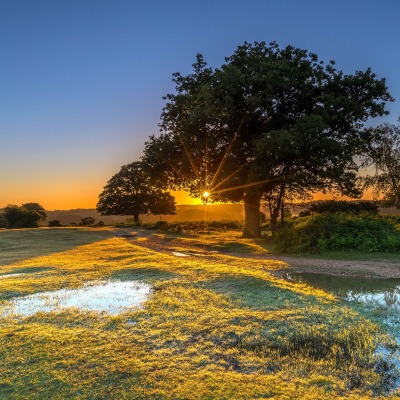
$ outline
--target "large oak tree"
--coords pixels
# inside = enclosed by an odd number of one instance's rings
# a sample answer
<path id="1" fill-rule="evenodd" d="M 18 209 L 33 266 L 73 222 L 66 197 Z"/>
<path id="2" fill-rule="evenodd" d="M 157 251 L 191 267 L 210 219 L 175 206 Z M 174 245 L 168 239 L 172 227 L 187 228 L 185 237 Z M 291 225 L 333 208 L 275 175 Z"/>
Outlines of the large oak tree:
<path id="1" fill-rule="evenodd" d="M 239 46 L 220 68 L 210 69 L 200 54 L 191 73 L 185 76 L 179 73 L 173 74 L 176 92 L 165 96 L 166 103 L 161 116 L 161 136 L 152 136 L 146 144 L 143 161 L 158 184 L 171 188 L 188 190 L 192 196 L 200 196 L 205 191 L 210 192 L 212 199 L 224 201 L 244 201 L 245 221 L 244 236 L 260 236 L 259 210 L 262 196 L 266 196 L 274 202 L 273 209 L 280 209 L 279 202 L 298 193 L 333 190 L 341 194 L 360 195 L 356 173 L 358 168 L 353 159 L 364 139 L 362 127 L 367 118 L 385 114 L 385 102 L 391 101 L 384 79 L 377 79 L 370 69 L 347 75 L 335 68 L 333 60 L 325 65 L 315 54 L 290 46 L 281 49 L 275 42 L 268 44 L 255 42 Z"/>

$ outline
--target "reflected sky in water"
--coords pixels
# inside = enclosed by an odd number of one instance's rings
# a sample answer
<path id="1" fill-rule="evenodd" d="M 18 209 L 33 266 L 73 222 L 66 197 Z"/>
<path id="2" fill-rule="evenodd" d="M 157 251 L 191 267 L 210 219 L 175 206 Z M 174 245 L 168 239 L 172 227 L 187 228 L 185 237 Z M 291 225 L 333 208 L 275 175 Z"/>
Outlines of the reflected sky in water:
<path id="1" fill-rule="evenodd" d="M 328 275 L 307 273 L 301 274 L 286 274 L 286 279 L 306 283 L 314 287 L 322 289 L 333 293 L 349 301 L 361 302 L 375 307 L 388 308 L 395 311 L 400 311 L 400 279 L 361 279 L 346 277 L 340 277 Z"/>
<path id="2" fill-rule="evenodd" d="M 151 294 L 152 286 L 147 284 L 135 281 L 100 281 L 88 284 L 80 288 L 74 289 L 62 289 L 57 291 L 41 292 L 26 296 L 20 297 L 6 303 L 1 312 L 2 316 L 16 315 L 21 316 L 29 316 L 39 312 L 45 312 L 60 311 L 64 309 L 74 307 L 80 310 L 85 311 L 105 312 L 112 315 L 116 315 L 133 308 L 140 308 L 142 304 Z"/>

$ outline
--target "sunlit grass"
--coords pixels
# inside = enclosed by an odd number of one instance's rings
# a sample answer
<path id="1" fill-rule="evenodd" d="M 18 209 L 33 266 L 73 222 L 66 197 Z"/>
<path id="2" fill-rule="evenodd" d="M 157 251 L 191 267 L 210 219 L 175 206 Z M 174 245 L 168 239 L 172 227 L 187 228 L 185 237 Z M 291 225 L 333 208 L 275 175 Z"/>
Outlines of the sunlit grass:
<path id="1" fill-rule="evenodd" d="M 24 271 L 25 275 L 0 280 L 0 291 L 3 304 L 22 295 L 67 287 L 79 287 L 90 281 L 113 279 L 143 281 L 154 285 L 154 293 L 141 310 L 129 312 L 116 316 L 72 309 L 60 312 L 38 313 L 28 318 L 12 317 L 0 319 L 0 398 L 11 399 L 75 398 L 80 399 L 254 399 L 258 398 L 303 399 L 372 398 L 379 390 L 383 378 L 374 369 L 374 351 L 379 335 L 377 326 L 340 303 L 334 296 L 306 285 L 274 278 L 270 271 L 284 266 L 281 262 L 219 254 L 208 254 L 203 257 L 177 257 L 167 252 L 162 253 L 116 237 L 98 237 L 98 232 L 82 230 L 82 243 L 76 238 L 75 247 L 34 257 L 26 256 L 0 266 L 0 275 Z M 37 230 L 42 242 L 51 241 L 53 230 Z M 212 239 L 208 234 L 203 240 L 207 247 L 221 240 L 221 235 Z M 249 247 L 257 249 L 257 242 L 249 242 Z M 64 230 L 64 237 L 68 238 L 72 231 Z M 3 252 L 7 256 L 7 243 L 3 243 Z"/>
<path id="2" fill-rule="evenodd" d="M 185 234 L 173 235 L 170 233 L 158 233 L 157 235 L 165 239 L 173 240 L 176 244 L 189 245 L 201 245 L 210 250 L 251 254 L 266 254 L 270 252 L 271 244 L 268 245 L 264 239 L 247 239 L 241 237 L 241 231 L 237 230 L 221 230 L 223 231 L 210 230 L 206 234 L 191 232 Z"/>

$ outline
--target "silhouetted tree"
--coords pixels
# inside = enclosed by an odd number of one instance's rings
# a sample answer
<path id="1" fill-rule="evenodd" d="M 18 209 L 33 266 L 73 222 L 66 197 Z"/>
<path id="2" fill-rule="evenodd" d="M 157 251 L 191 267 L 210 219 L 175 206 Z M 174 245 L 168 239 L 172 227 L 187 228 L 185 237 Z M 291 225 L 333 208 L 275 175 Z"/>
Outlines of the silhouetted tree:
<path id="1" fill-rule="evenodd" d="M 27 210 L 32 212 L 36 212 L 40 217 L 40 221 L 42 221 L 46 220 L 47 216 L 45 209 L 38 203 L 34 202 L 29 202 L 31 203 L 26 203 L 22 204 L 22 208 L 23 207 Z"/>
<path id="2" fill-rule="evenodd" d="M 135 223 L 139 220 L 139 215 L 151 213 L 156 215 L 169 214 L 175 214 L 175 201 L 172 195 L 163 191 L 151 183 L 149 176 L 145 173 L 141 162 L 132 162 L 132 163 L 121 167 L 120 171 L 109 180 L 103 191 L 99 196 L 99 201 L 97 205 L 97 211 L 104 215 L 133 215 Z"/>
<path id="3" fill-rule="evenodd" d="M 373 128 L 368 131 L 371 135 L 371 141 L 367 150 L 368 160 L 369 164 L 375 166 L 375 175 L 366 178 L 366 187 L 372 188 L 374 193 L 374 198 L 383 198 L 385 205 L 400 208 L 400 125 L 394 125 L 385 123 Z"/>
<path id="4" fill-rule="evenodd" d="M 282 49 L 274 42 L 269 45 L 257 42 L 253 44 L 245 43 L 217 69 L 209 68 L 201 55 L 197 56 L 193 72 L 186 77 L 176 72 L 173 77 L 177 92 L 165 96 L 167 102 L 161 116 L 161 133 L 159 137 L 151 136 L 146 145 L 143 159 L 153 177 L 166 188 L 186 189 L 194 196 L 200 197 L 203 191 L 211 192 L 211 199 L 227 201 L 243 201 L 245 210 L 244 236 L 257 236 L 261 234 L 259 215 L 261 197 L 266 194 L 274 203 L 274 208 L 281 211 L 280 203 L 294 196 L 299 188 L 308 192 L 327 190 L 354 196 L 360 195 L 361 189 L 356 176 L 357 166 L 353 159 L 364 139 L 361 128 L 368 118 L 385 114 L 385 102 L 393 100 L 386 89 L 385 79 L 379 79 L 368 69 L 348 76 L 335 68 L 333 60 L 326 65 L 314 54 L 291 46 Z"/>
<path id="5" fill-rule="evenodd" d="M 29 210 L 23 206 L 20 207 L 16 205 L 9 205 L 4 208 L 3 214 L 4 218 L 7 222 L 7 227 L 11 229 L 14 228 L 34 228 L 38 227 L 40 222 L 42 218 L 41 214 L 34 210 Z"/>
<path id="6" fill-rule="evenodd" d="M 5 218 L 3 213 L 0 213 L 0 228 L 7 228 L 7 224 L 8 226 L 7 222 L 6 218 Z"/>

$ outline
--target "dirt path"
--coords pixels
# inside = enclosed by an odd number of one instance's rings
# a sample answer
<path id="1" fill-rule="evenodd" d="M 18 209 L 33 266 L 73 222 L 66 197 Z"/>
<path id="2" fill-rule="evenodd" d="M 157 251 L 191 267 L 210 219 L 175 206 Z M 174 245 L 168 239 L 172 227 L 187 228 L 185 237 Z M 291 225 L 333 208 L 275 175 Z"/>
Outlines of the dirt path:
<path id="1" fill-rule="evenodd" d="M 344 276 L 364 278 L 387 279 L 400 279 L 400 263 L 386 260 L 374 261 L 352 260 L 318 259 L 312 258 L 265 254 L 246 254 L 218 250 L 218 254 L 225 254 L 242 258 L 249 258 L 253 259 L 258 258 L 265 260 L 278 260 L 286 263 L 290 266 L 290 271 L 298 273 L 311 273 L 324 274 L 336 276 Z M 176 237 L 170 236 L 162 237 L 149 230 L 139 229 L 134 230 L 128 229 L 121 229 L 117 231 L 116 235 L 125 238 L 136 245 L 139 245 L 160 252 L 171 254 L 178 256 L 196 257 L 201 256 L 211 256 L 215 255 L 216 251 L 201 244 L 190 243 L 189 245 L 184 243 L 176 241 Z M 287 268 L 274 272 L 275 275 L 280 277 L 289 272 Z"/>
<path id="2" fill-rule="evenodd" d="M 343 276 L 364 278 L 387 279 L 400 279 L 400 263 L 385 261 L 342 260 L 326 259 L 320 259 L 297 257 L 275 256 L 271 257 L 267 256 L 264 258 L 279 260 L 288 263 L 292 271 L 298 273 L 313 273 L 339 276 Z"/>

